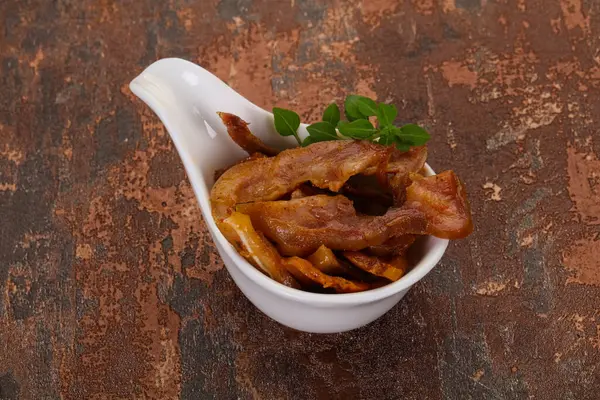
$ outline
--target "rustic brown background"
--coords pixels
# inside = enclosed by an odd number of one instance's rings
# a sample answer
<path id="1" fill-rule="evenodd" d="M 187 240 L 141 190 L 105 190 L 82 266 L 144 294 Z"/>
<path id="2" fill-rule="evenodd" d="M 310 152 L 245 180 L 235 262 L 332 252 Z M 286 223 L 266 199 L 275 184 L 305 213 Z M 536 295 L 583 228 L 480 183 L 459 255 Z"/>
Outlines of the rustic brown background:
<path id="1" fill-rule="evenodd" d="M 2 0 L 0 12 L 0 399 L 172 398 L 233 398 L 598 399 L 600 390 L 600 2 L 575 0 L 376 0 L 348 1 L 304 0 L 119 1 L 113 0 Z M 173 145 L 157 118 L 128 91 L 128 82 L 154 59 L 175 55 L 200 63 L 260 106 L 294 107 L 310 121 L 325 104 L 355 92 L 398 103 L 402 120 L 425 123 L 432 133 L 430 164 L 437 169 L 456 169 L 470 190 L 478 230 L 468 239 L 452 244 L 442 263 L 388 314 L 368 327 L 340 335 L 308 335 L 284 328 L 257 312 L 232 283 L 211 243 Z"/>

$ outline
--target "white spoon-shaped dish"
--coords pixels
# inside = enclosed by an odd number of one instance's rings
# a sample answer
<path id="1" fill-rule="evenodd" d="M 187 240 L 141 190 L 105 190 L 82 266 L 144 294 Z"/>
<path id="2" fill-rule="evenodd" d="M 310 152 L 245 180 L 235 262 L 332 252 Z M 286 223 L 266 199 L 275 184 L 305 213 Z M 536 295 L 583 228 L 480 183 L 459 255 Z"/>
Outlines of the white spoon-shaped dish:
<path id="1" fill-rule="evenodd" d="M 448 241 L 428 236 L 419 242 L 420 261 L 401 279 L 386 286 L 365 292 L 346 294 L 317 294 L 293 289 L 280 284 L 257 270 L 238 254 L 219 231 L 211 215 L 210 190 L 214 182 L 213 172 L 247 156 L 229 137 L 224 126 L 217 115 L 218 111 L 228 112 L 239 116 L 250 124 L 252 132 L 267 144 L 280 149 L 295 147 L 297 143 L 293 137 L 282 137 L 275 131 L 272 114 L 255 105 L 240 95 L 215 76 L 197 65 L 181 59 L 171 58 L 159 60 L 151 65 L 130 83 L 131 90 L 157 114 L 170 134 L 180 156 L 200 206 L 202 214 L 225 265 L 234 281 L 248 299 L 260 310 L 273 319 L 287 326 L 307 332 L 328 333 L 347 331 L 370 323 L 392 308 L 414 284 L 424 277 L 439 261 L 447 248 Z M 302 125 L 299 130 L 300 138 L 307 137 L 306 125 Z M 426 166 L 429 173 L 433 174 L 433 170 Z"/>

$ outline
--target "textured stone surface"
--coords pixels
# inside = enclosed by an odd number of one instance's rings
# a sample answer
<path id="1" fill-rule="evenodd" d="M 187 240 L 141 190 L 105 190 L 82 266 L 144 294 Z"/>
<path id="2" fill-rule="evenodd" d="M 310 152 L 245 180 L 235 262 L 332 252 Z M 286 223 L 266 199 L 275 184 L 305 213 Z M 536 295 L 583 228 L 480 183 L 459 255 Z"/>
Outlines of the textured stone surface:
<path id="1" fill-rule="evenodd" d="M 117 1 L 113 0 L 3 0 L 0 11 L 0 398 L 187 398 L 228 398 L 595 399 L 600 391 L 600 3 L 590 0 L 374 0 L 352 1 L 296 0 Z M 230 280 L 209 238 L 175 150 L 158 119 L 128 91 L 127 84 L 146 64 L 165 56 L 182 56 L 208 68 L 256 103 L 267 108 L 276 105 L 300 110 L 305 120 L 315 119 L 324 105 L 353 91 L 398 103 L 402 120 L 422 122 L 432 133 L 430 164 L 438 170 L 454 168 L 468 185 L 477 227 L 472 238 L 452 244 L 442 263 L 387 315 L 363 329 L 340 335 L 309 335 L 283 328 L 256 311 Z"/>

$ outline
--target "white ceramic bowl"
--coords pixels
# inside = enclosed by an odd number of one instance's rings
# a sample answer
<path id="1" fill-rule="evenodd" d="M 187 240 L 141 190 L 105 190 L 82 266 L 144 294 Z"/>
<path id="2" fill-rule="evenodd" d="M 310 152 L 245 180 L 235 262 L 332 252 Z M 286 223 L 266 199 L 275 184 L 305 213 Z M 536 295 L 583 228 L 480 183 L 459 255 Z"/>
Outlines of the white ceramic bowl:
<path id="1" fill-rule="evenodd" d="M 179 153 L 196 196 L 206 223 L 225 265 L 234 281 L 248 299 L 260 310 L 273 319 L 287 326 L 303 331 L 321 333 L 343 332 L 360 327 L 373 321 L 396 305 L 412 286 L 422 278 L 439 262 L 447 247 L 449 241 L 432 237 L 423 238 L 418 245 L 419 254 L 417 264 L 401 279 L 384 287 L 364 292 L 347 294 L 317 294 L 293 289 L 280 284 L 261 273 L 238 254 L 219 231 L 211 215 L 209 196 L 215 170 L 229 165 L 247 155 L 229 137 L 216 112 L 221 111 L 233 113 L 249 122 L 252 132 L 269 145 L 279 148 L 289 148 L 297 145 L 292 137 L 280 137 L 274 130 L 272 114 L 249 102 L 212 74 L 197 65 L 184 60 L 172 58 L 156 61 L 131 82 L 130 89 L 155 112 L 168 130 Z M 307 133 L 304 124 L 299 130 L 299 135 L 304 138 Z M 433 170 L 426 166 L 429 173 L 433 174 Z"/>

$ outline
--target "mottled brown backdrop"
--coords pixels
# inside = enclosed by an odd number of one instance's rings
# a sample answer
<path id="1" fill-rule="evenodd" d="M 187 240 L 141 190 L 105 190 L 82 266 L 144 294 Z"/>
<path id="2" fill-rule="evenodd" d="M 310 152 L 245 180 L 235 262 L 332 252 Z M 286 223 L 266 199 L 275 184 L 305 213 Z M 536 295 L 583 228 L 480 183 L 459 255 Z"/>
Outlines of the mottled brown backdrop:
<path id="1" fill-rule="evenodd" d="M 0 399 L 178 398 L 191 399 L 359 398 L 396 399 L 599 399 L 600 390 L 600 2 L 576 0 L 282 0 L 132 1 L 102 0 L 2 0 L 0 12 Z M 387 315 L 365 328 L 339 335 L 309 335 L 286 329 L 259 313 L 233 285 L 208 235 L 177 154 L 160 121 L 128 90 L 128 82 L 152 61 L 173 55 L 200 63 L 260 106 L 294 107 L 310 122 L 327 103 L 355 92 L 399 104 L 401 120 L 424 123 L 432 134 L 430 162 L 435 169 L 455 169 L 468 184 L 477 227 L 471 238 L 452 244 L 442 263 Z"/>

